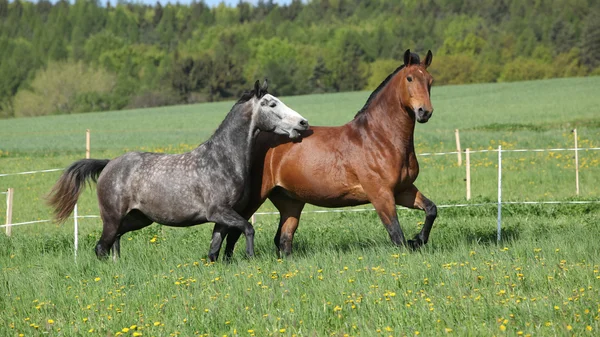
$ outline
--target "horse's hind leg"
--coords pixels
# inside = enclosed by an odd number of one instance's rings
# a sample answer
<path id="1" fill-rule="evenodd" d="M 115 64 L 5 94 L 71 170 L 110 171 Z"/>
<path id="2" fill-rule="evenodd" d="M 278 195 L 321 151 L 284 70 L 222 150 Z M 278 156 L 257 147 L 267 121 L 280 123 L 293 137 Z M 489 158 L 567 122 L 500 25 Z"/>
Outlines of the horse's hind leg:
<path id="1" fill-rule="evenodd" d="M 116 261 L 119 257 L 120 259 L 120 243 L 121 235 L 117 235 L 117 236 L 113 245 L 111 249 L 112 251 L 112 255 L 113 261 Z"/>
<path id="2" fill-rule="evenodd" d="M 114 261 L 121 256 L 121 236 L 126 233 L 143 228 L 152 224 L 152 220 L 148 219 L 143 213 L 137 210 L 132 210 L 120 221 L 118 226 L 115 231 L 114 237 L 112 239 L 113 231 L 111 226 L 106 227 L 107 221 L 103 222 L 105 223 L 100 240 L 96 246 L 96 255 L 100 258 L 108 256 L 108 250 L 112 250 L 112 256 Z M 102 217 L 107 219 L 110 217 L 106 216 Z"/>
<path id="3" fill-rule="evenodd" d="M 408 240 L 411 247 L 415 249 L 427 243 L 434 222 L 437 216 L 437 208 L 435 204 L 424 196 L 413 184 L 409 189 L 397 194 L 395 198 L 396 200 L 396 204 L 409 208 L 416 209 L 421 209 L 425 211 L 426 215 L 423 227 L 419 234 L 416 235 L 413 240 Z"/>
<path id="4" fill-rule="evenodd" d="M 114 243 L 117 238 L 120 219 L 118 220 L 111 219 L 103 216 L 103 230 L 100 238 L 95 248 L 95 253 L 99 259 L 103 259 L 108 257 L 110 250 L 113 246 Z"/>
<path id="5" fill-rule="evenodd" d="M 280 220 L 278 229 L 274 239 L 275 244 L 278 257 L 281 258 L 282 252 L 285 256 L 289 256 L 292 252 L 293 238 L 298 226 L 301 213 L 306 203 L 288 197 L 279 192 L 269 197 L 280 213 Z"/>

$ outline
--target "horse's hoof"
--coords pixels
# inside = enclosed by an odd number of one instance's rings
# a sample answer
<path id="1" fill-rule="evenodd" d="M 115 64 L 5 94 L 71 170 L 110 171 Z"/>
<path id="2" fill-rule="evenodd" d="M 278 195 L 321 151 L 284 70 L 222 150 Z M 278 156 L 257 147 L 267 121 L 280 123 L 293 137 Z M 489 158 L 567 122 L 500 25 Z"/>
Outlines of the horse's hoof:
<path id="1" fill-rule="evenodd" d="M 408 243 L 408 247 L 414 251 L 418 250 L 423 244 L 422 240 L 418 238 L 416 238 L 412 240 L 408 240 L 407 245 Z"/>

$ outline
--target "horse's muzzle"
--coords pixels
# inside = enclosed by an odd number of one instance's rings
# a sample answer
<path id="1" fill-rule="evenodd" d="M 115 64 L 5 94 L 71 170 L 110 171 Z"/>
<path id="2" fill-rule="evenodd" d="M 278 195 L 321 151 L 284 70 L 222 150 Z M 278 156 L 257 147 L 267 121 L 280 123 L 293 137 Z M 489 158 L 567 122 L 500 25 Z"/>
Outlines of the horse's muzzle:
<path id="1" fill-rule="evenodd" d="M 417 122 L 421 123 L 425 123 L 431 118 L 433 111 L 433 109 L 429 110 L 424 109 L 423 107 L 419 107 L 415 112 Z"/>

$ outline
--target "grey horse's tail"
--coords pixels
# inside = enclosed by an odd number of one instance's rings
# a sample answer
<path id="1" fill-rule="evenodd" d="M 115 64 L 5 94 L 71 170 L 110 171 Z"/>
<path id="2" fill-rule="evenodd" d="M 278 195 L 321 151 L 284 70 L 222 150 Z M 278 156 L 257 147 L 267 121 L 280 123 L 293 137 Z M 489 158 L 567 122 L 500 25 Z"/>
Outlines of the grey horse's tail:
<path id="1" fill-rule="evenodd" d="M 54 220 L 59 223 L 64 222 L 72 212 L 86 181 L 90 179 L 96 182 L 99 175 L 109 162 L 108 159 L 101 160 L 93 159 L 84 159 L 76 162 L 66 169 L 46 197 L 48 205 L 52 207 L 54 211 Z"/>

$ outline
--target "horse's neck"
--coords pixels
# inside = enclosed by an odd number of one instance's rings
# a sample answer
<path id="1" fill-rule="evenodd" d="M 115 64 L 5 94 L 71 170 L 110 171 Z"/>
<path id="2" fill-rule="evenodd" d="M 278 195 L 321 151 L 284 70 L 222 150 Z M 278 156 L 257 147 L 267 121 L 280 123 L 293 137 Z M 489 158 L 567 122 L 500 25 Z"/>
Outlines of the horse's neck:
<path id="1" fill-rule="evenodd" d="M 257 135 L 257 131 L 253 122 L 250 118 L 245 118 L 241 116 L 228 116 L 224 122 L 211 137 L 208 141 L 201 145 L 198 149 L 203 148 L 207 150 L 212 151 L 219 156 L 226 156 L 233 165 L 231 174 L 236 173 L 244 178 L 249 175 L 251 163 L 251 153 L 253 142 Z"/>
<path id="2" fill-rule="evenodd" d="M 368 118 L 368 124 L 370 128 L 374 128 L 385 133 L 387 138 L 391 140 L 394 144 L 400 145 L 409 151 L 414 151 L 414 140 L 415 118 L 409 114 L 395 94 L 386 92 L 386 90 L 394 90 L 388 86 L 382 90 L 365 112 L 364 118 Z"/>

